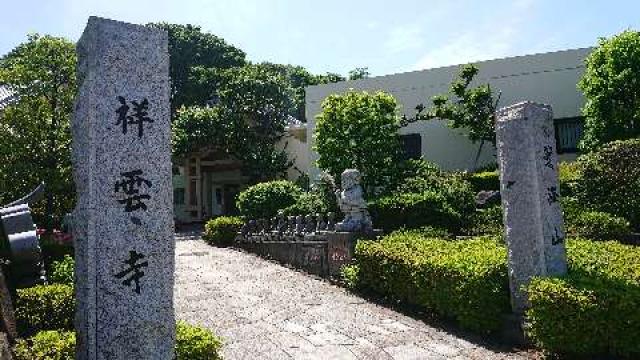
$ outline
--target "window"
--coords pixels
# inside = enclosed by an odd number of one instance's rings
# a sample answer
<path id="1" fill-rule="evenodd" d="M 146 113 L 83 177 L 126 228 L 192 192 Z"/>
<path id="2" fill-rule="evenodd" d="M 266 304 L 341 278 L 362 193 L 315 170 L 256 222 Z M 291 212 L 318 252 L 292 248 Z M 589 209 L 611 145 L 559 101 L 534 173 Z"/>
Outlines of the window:
<path id="1" fill-rule="evenodd" d="M 189 197 L 190 195 L 189 204 L 192 205 L 197 205 L 197 195 L 196 191 L 197 181 L 194 179 L 190 181 L 190 192 Z"/>
<path id="2" fill-rule="evenodd" d="M 185 189 L 183 188 L 176 188 L 175 187 L 173 197 L 174 195 L 174 204 L 177 205 L 183 205 L 185 201 Z"/>
<path id="3" fill-rule="evenodd" d="M 402 144 L 403 150 L 403 154 L 405 159 L 416 159 L 414 160 L 420 159 L 422 155 L 421 142 L 421 135 L 417 133 L 412 134 L 404 135 L 400 136 Z"/>
<path id="4" fill-rule="evenodd" d="M 573 118 L 563 118 L 554 120 L 555 125 L 557 152 L 560 153 L 576 153 L 578 145 L 583 133 L 583 117 L 575 117 Z"/>

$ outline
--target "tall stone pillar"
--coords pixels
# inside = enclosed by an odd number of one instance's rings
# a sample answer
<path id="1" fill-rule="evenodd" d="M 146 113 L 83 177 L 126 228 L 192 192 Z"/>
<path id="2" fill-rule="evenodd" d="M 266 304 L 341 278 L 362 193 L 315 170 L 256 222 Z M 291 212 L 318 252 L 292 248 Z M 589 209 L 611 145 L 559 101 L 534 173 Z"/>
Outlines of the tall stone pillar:
<path id="1" fill-rule="evenodd" d="M 523 313 L 528 306 L 528 300 L 522 289 L 534 276 L 557 276 L 565 274 L 567 269 L 564 240 L 565 236 L 561 209 L 559 200 L 560 194 L 553 114 L 550 106 L 524 102 L 497 110 L 496 132 L 506 241 L 508 246 L 508 261 L 512 306 L 515 313 Z"/>
<path id="2" fill-rule="evenodd" d="M 73 216 L 76 247 L 76 300 L 77 359 L 137 359 L 172 360 L 174 356 L 175 326 L 173 300 L 174 251 L 170 143 L 169 68 L 167 33 L 160 30 L 91 16 L 77 47 L 79 88 L 72 125 L 74 177 L 78 196 Z"/>

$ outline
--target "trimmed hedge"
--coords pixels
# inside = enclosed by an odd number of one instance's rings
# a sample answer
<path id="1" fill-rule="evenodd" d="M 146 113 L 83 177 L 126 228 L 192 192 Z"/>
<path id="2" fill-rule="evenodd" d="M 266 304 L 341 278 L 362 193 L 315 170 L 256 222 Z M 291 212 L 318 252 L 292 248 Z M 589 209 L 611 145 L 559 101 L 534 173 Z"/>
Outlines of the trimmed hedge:
<path id="1" fill-rule="evenodd" d="M 499 328 L 502 320 L 501 315 L 510 311 L 506 259 L 506 249 L 494 238 L 479 238 L 462 241 L 445 240 L 426 237 L 415 231 L 402 231 L 390 234 L 379 241 L 361 241 L 357 243 L 355 255 L 358 267 L 357 271 L 359 286 L 399 300 L 433 309 L 439 314 L 455 318 L 462 327 L 481 332 L 491 331 Z"/>
<path id="2" fill-rule="evenodd" d="M 407 179 L 395 192 L 390 195 L 369 202 L 369 210 L 373 218 L 373 222 L 388 232 L 402 228 L 412 229 L 427 226 L 444 229 L 455 234 L 461 233 L 463 228 L 467 226 L 475 209 L 475 196 L 469 182 L 463 179 L 460 175 L 453 173 L 438 173 L 427 177 Z"/>
<path id="3" fill-rule="evenodd" d="M 18 340 L 14 346 L 13 351 L 15 356 L 15 360 L 74 360 L 75 356 L 75 348 L 76 340 L 74 331 L 41 331 L 31 338 Z"/>
<path id="4" fill-rule="evenodd" d="M 73 330 L 73 320 L 75 308 L 75 303 L 73 286 L 62 284 L 54 284 L 52 285 L 39 285 L 34 287 L 17 290 L 16 308 L 15 313 L 18 331 L 23 336 L 28 336 L 36 333 L 42 330 Z"/>
<path id="5" fill-rule="evenodd" d="M 593 240 L 620 240 L 631 233 L 631 228 L 629 222 L 623 218 L 614 216 L 605 212 L 593 211 L 588 211 L 579 214 L 570 221 L 567 221 L 568 232 L 575 236 Z"/>
<path id="6" fill-rule="evenodd" d="M 599 151 L 581 156 L 578 161 L 580 168 L 580 178 L 575 187 L 575 195 L 579 202 L 589 209 L 606 212 L 629 220 L 636 231 L 640 231 L 640 139 L 622 141 L 615 141 L 608 144 Z"/>
<path id="7" fill-rule="evenodd" d="M 65 255 L 63 259 L 58 261 L 54 261 L 50 268 L 47 278 L 51 283 L 64 284 L 68 284 L 72 285 L 74 282 L 74 260 L 70 255 Z"/>
<path id="8" fill-rule="evenodd" d="M 176 327 L 176 360 L 218 360 L 222 359 L 220 352 L 222 345 L 221 340 L 212 332 L 205 328 L 188 324 L 182 321 L 178 321 Z"/>
<path id="9" fill-rule="evenodd" d="M 212 245 L 223 246 L 230 246 L 233 242 L 238 232 L 244 223 L 241 217 L 221 216 L 206 222 L 203 237 L 203 239 L 208 243 Z"/>
<path id="10" fill-rule="evenodd" d="M 473 188 L 476 193 L 480 191 L 500 191 L 500 186 L 499 173 L 496 169 L 495 171 L 487 171 L 475 173 L 470 174 L 467 179 L 471 184 Z"/>
<path id="11" fill-rule="evenodd" d="M 237 206 L 241 214 L 247 218 L 259 219 L 260 218 L 271 218 L 277 215 L 278 211 L 295 204 L 303 192 L 301 188 L 291 181 L 280 180 L 256 184 L 250 187 L 240 193 L 237 200 Z"/>
<path id="12" fill-rule="evenodd" d="M 294 215 L 302 215 L 320 213 L 325 214 L 332 210 L 327 202 L 323 197 L 323 195 L 319 192 L 312 191 L 301 194 L 294 204 L 283 209 L 283 215 L 287 216 Z"/>
<path id="13" fill-rule="evenodd" d="M 74 360 L 75 356 L 75 346 L 76 342 L 75 333 L 71 331 L 41 331 L 31 338 L 18 340 L 13 349 L 16 356 L 16 360 Z M 180 320 L 176 325 L 176 343 L 175 348 L 176 360 L 222 360 L 221 352 L 222 341 L 209 330 L 201 327 L 191 325 Z"/>
<path id="14" fill-rule="evenodd" d="M 527 313 L 527 333 L 540 346 L 549 351 L 574 355 L 612 354 L 632 358 L 640 358 L 640 310 L 640 248 L 612 242 L 596 242 L 585 240 L 568 241 L 569 276 L 561 279 L 542 278 L 533 280 L 527 289 L 532 306 Z"/>

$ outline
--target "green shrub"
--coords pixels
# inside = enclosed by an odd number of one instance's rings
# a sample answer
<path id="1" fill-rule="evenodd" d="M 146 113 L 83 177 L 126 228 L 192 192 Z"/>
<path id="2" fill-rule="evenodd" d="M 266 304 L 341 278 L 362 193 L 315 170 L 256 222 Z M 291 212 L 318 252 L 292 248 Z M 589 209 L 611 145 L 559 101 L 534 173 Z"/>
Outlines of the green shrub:
<path id="1" fill-rule="evenodd" d="M 604 212 L 594 211 L 589 211 L 578 214 L 575 218 L 571 218 L 572 221 L 567 221 L 567 225 L 568 233 L 572 235 L 588 239 L 597 240 L 618 240 L 622 239 L 627 235 L 631 233 L 630 225 L 628 221 L 622 218 L 614 216 Z"/>
<path id="2" fill-rule="evenodd" d="M 606 212 L 616 216 L 622 217 L 630 221 L 633 229 L 640 231 L 640 139 L 617 141 L 608 144 L 600 150 L 580 157 L 579 162 L 581 176 L 576 185 L 575 194 L 578 201 L 588 209 Z"/>
<path id="3" fill-rule="evenodd" d="M 241 214 L 247 218 L 259 219 L 260 218 L 271 218 L 277 215 L 278 211 L 295 204 L 298 199 L 302 194 L 302 190 L 292 182 L 284 180 L 279 180 L 256 184 L 250 187 L 240 193 L 237 200 L 237 206 Z"/>
<path id="4" fill-rule="evenodd" d="M 496 169 L 495 171 L 487 171 L 474 173 L 470 174 L 467 178 L 476 193 L 480 191 L 500 191 L 500 186 L 499 173 Z"/>
<path id="5" fill-rule="evenodd" d="M 321 193 L 317 192 L 308 192 L 302 194 L 297 200 L 294 204 L 284 209 L 283 212 L 285 216 L 294 215 L 303 215 L 310 214 L 321 213 L 325 214 L 330 211 L 330 205 L 326 202 Z"/>
<path id="6" fill-rule="evenodd" d="M 416 228 L 427 226 L 445 229 L 454 234 L 460 233 L 462 228 L 466 226 L 474 211 L 475 207 L 474 193 L 469 183 L 456 174 L 450 173 L 431 177 L 417 178 L 410 178 L 392 194 L 372 201 L 369 205 L 369 210 L 373 218 L 374 224 L 381 227 L 388 232 L 402 228 Z"/>
<path id="7" fill-rule="evenodd" d="M 15 314 L 19 333 L 24 336 L 28 336 L 42 330 L 72 330 L 75 305 L 73 286 L 62 284 L 55 284 L 53 285 L 39 285 L 31 288 L 21 289 L 17 289 L 17 294 Z"/>
<path id="8" fill-rule="evenodd" d="M 573 161 L 575 162 L 560 162 L 558 165 L 559 178 L 560 190 L 562 196 L 567 197 L 574 196 L 576 187 L 581 178 L 580 163 Z"/>
<path id="9" fill-rule="evenodd" d="M 31 338 L 18 340 L 13 349 L 16 356 L 15 360 L 73 360 L 75 355 L 75 346 L 76 340 L 74 332 L 50 331 L 41 331 Z M 195 326 L 179 321 L 176 327 L 176 344 L 175 348 L 176 360 L 218 360 L 222 359 L 220 352 L 222 344 L 220 340 L 210 330 L 200 327 Z"/>
<path id="10" fill-rule="evenodd" d="M 232 244 L 237 234 L 240 230 L 244 222 L 241 217 L 221 216 L 207 222 L 205 226 L 203 238 L 206 242 L 212 245 L 223 246 L 228 246 Z"/>
<path id="11" fill-rule="evenodd" d="M 527 288 L 532 307 L 527 312 L 527 332 L 538 345 L 549 351 L 577 355 L 611 354 L 636 358 L 640 355 L 640 343 L 638 339 L 640 330 L 640 248 L 624 245 L 614 242 L 596 242 L 584 240 L 575 240 L 567 242 L 569 266 L 569 275 L 561 279 L 534 279 Z"/>
<path id="12" fill-rule="evenodd" d="M 73 284 L 74 280 L 74 260 L 70 255 L 66 255 L 63 259 L 58 261 L 54 261 L 50 268 L 50 271 L 47 278 L 51 283 L 66 284 Z"/>
<path id="13" fill-rule="evenodd" d="M 490 331 L 499 328 L 502 314 L 510 311 L 506 261 L 506 249 L 495 238 L 482 238 L 460 241 L 445 240 L 425 237 L 414 231 L 400 231 L 387 236 L 379 241 L 359 241 L 356 247 L 356 259 L 358 267 L 359 282 L 363 287 L 398 300 L 423 306 L 443 315 L 455 318 L 463 327 L 482 332 Z"/>
<path id="14" fill-rule="evenodd" d="M 210 330 L 200 327 L 191 325 L 178 320 L 176 328 L 176 360 L 217 360 L 222 359 L 220 352 L 222 344 L 220 340 Z"/>
<path id="15" fill-rule="evenodd" d="M 340 270 L 340 276 L 343 283 L 346 288 L 353 290 L 359 288 L 360 284 L 359 275 L 359 267 L 356 263 L 351 265 L 344 265 Z"/>
<path id="16" fill-rule="evenodd" d="M 469 228 L 465 231 L 469 235 L 484 235 L 503 236 L 504 232 L 503 219 L 503 212 L 501 204 L 499 204 L 483 209 L 476 209 L 471 219 Z"/>
<path id="17" fill-rule="evenodd" d="M 31 338 L 18 340 L 13 348 L 15 356 L 15 360 L 74 360 L 75 356 L 75 344 L 76 342 L 75 333 L 71 331 L 41 331 Z"/>

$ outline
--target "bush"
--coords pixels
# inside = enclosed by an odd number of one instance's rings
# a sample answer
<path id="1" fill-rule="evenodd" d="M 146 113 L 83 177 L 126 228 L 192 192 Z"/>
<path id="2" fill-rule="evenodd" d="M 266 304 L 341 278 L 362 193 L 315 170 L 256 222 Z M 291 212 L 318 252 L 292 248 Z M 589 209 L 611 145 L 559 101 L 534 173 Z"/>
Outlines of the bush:
<path id="1" fill-rule="evenodd" d="M 17 360 L 73 360 L 75 355 L 75 346 L 76 340 L 74 332 L 46 331 L 41 331 L 34 336 L 28 339 L 19 340 L 13 348 Z M 204 328 L 195 326 L 179 321 L 176 327 L 176 344 L 175 348 L 176 360 L 220 360 L 221 341 L 209 330 Z"/>
<path id="2" fill-rule="evenodd" d="M 39 285 L 31 288 L 21 289 L 17 289 L 17 294 L 15 314 L 19 333 L 24 336 L 28 336 L 42 330 L 73 330 L 73 321 L 75 305 L 74 292 L 73 287 L 69 285 L 59 284 L 52 285 Z"/>
<path id="3" fill-rule="evenodd" d="M 549 351 L 578 355 L 612 354 L 637 358 L 640 354 L 640 342 L 637 341 L 640 330 L 640 248 L 624 245 L 614 242 L 596 242 L 584 240 L 568 241 L 569 275 L 561 279 L 543 278 L 532 281 L 527 289 L 532 306 L 527 312 L 527 332 L 538 345 Z"/>
<path id="4" fill-rule="evenodd" d="M 483 209 L 476 209 L 471 219 L 469 228 L 466 231 L 468 235 L 484 235 L 503 236 L 504 232 L 503 217 L 503 213 L 502 206 L 499 204 Z"/>
<path id="5" fill-rule="evenodd" d="M 302 190 L 292 182 L 284 180 L 279 180 L 256 184 L 250 187 L 240 193 L 237 200 L 237 206 L 243 216 L 254 219 L 265 218 L 271 218 L 277 215 L 278 210 L 284 209 L 295 204 L 298 199 L 302 194 Z"/>
<path id="6" fill-rule="evenodd" d="M 375 226 L 380 226 L 387 232 L 403 228 L 416 228 L 427 226 L 445 229 L 450 232 L 456 234 L 460 233 L 463 227 L 467 226 L 469 220 L 475 209 L 474 193 L 469 183 L 456 174 L 444 174 L 407 179 L 393 194 L 371 201 L 369 207 Z"/>
<path id="7" fill-rule="evenodd" d="M 559 180 L 561 196 L 566 197 L 570 197 L 574 196 L 576 187 L 581 178 L 580 164 L 577 162 L 560 162 L 558 165 Z"/>
<path id="8" fill-rule="evenodd" d="M 360 287 L 359 271 L 359 267 L 356 263 L 351 265 L 344 265 L 340 270 L 340 276 L 343 283 L 345 287 L 349 289 L 354 290 Z"/>
<path id="9" fill-rule="evenodd" d="M 500 191 L 500 184 L 499 173 L 496 169 L 495 171 L 487 171 L 474 173 L 470 174 L 467 178 L 473 188 L 474 192 L 485 191 Z"/>
<path id="10" fill-rule="evenodd" d="M 214 219 L 210 220 L 205 224 L 205 228 L 203 238 L 206 242 L 212 245 L 223 246 L 228 246 L 232 244 L 237 234 L 240 230 L 244 222 L 240 217 L 233 217 L 221 216 Z"/>
<path id="11" fill-rule="evenodd" d="M 176 328 L 176 360 L 218 360 L 222 358 L 219 352 L 223 343 L 209 330 L 201 327 L 191 325 L 178 320 Z"/>
<path id="12" fill-rule="evenodd" d="M 592 210 L 603 211 L 629 220 L 633 229 L 640 232 L 640 139 L 623 141 L 616 141 L 608 144 L 599 151 L 581 156 L 578 161 L 580 167 L 581 177 L 576 186 L 576 197 L 579 203 Z"/>
<path id="13" fill-rule="evenodd" d="M 75 344 L 76 342 L 75 333 L 71 331 L 62 332 L 58 331 L 41 331 L 31 338 L 18 340 L 13 349 L 15 356 L 15 360 L 74 360 L 75 356 Z"/>
<path id="14" fill-rule="evenodd" d="M 604 212 L 594 211 L 587 211 L 578 215 L 571 221 L 567 221 L 567 228 L 569 234 L 576 236 L 594 240 L 619 240 L 630 234 L 631 230 L 629 222 L 622 218 L 614 216 Z"/>
<path id="15" fill-rule="evenodd" d="M 358 275 L 362 287 L 399 300 L 429 308 L 442 315 L 454 317 L 463 327 L 482 332 L 498 329 L 501 324 L 501 315 L 510 311 L 506 259 L 506 249 L 495 238 L 480 238 L 462 241 L 445 240 L 425 237 L 414 231 L 400 231 L 387 236 L 379 241 L 360 241 L 356 246 L 356 261 L 359 268 Z"/>
<path id="16" fill-rule="evenodd" d="M 54 261 L 51 267 L 47 279 L 52 283 L 64 284 L 68 284 L 72 285 L 74 281 L 74 260 L 70 255 L 66 255 L 63 259 L 59 261 Z"/>
<path id="17" fill-rule="evenodd" d="M 294 215 L 302 215 L 320 213 L 325 214 L 330 211 L 330 206 L 325 200 L 320 192 L 315 192 L 311 192 L 303 193 L 297 200 L 294 204 L 284 209 L 283 212 L 285 216 Z"/>

